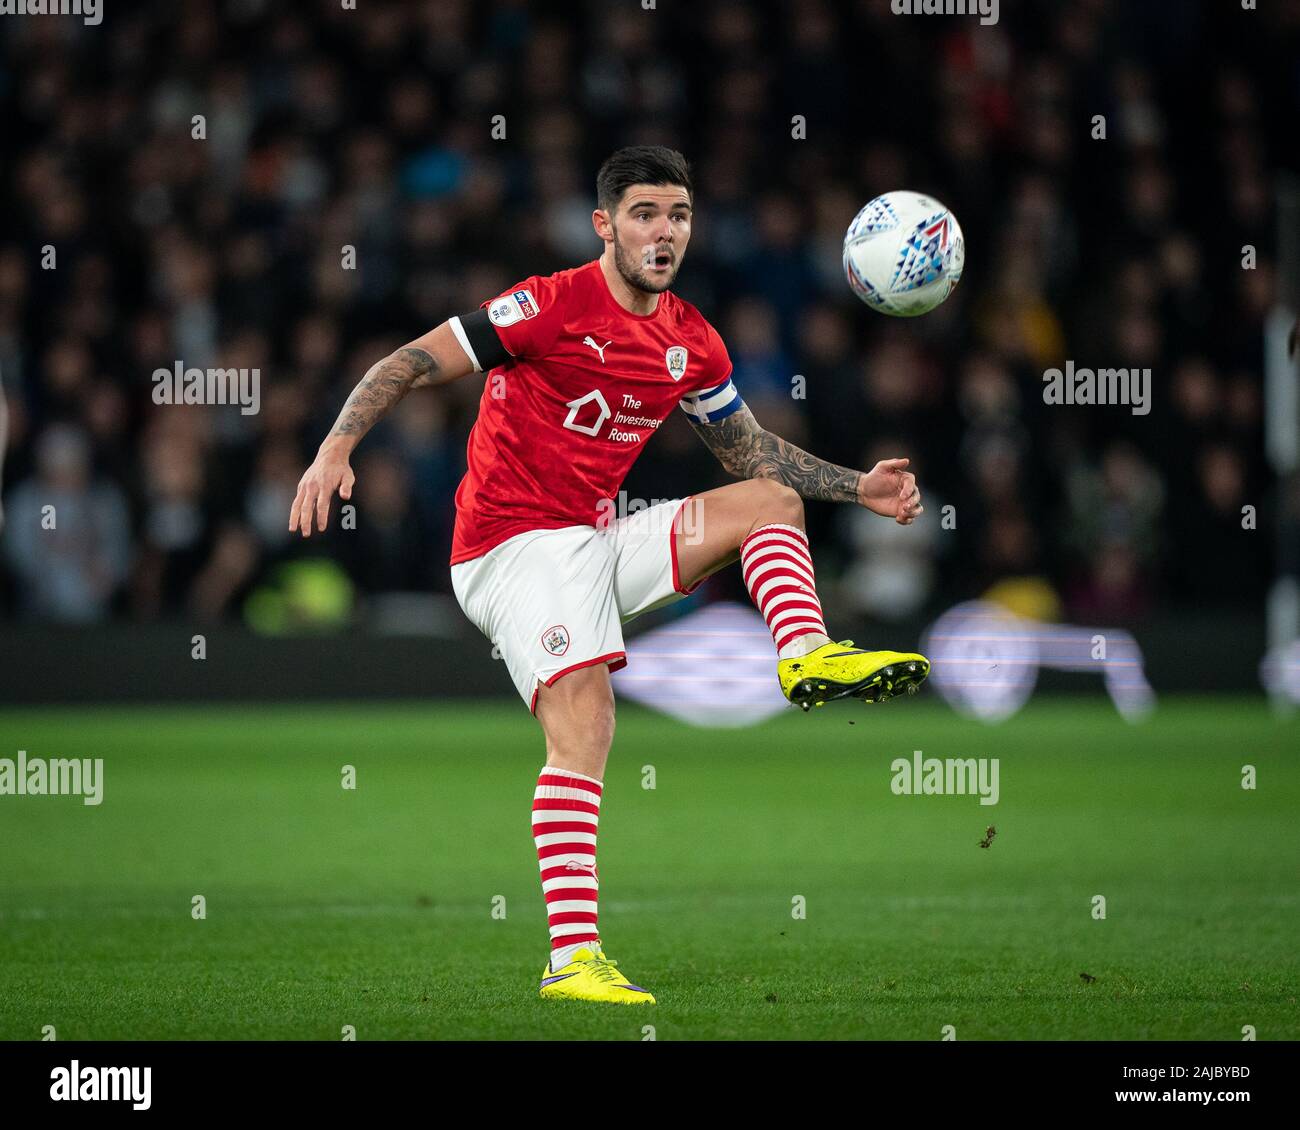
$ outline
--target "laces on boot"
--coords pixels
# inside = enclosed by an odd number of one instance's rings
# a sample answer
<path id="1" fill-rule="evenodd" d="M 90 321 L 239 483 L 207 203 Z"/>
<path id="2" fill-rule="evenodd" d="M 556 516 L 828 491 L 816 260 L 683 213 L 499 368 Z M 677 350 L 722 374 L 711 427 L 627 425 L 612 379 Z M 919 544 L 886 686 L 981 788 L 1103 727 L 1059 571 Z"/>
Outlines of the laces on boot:
<path id="1" fill-rule="evenodd" d="M 623 978 L 616 968 L 615 963 L 610 959 L 599 957 L 595 957 L 581 962 L 589 968 L 593 977 L 602 982 L 608 982 L 621 981 Z"/>

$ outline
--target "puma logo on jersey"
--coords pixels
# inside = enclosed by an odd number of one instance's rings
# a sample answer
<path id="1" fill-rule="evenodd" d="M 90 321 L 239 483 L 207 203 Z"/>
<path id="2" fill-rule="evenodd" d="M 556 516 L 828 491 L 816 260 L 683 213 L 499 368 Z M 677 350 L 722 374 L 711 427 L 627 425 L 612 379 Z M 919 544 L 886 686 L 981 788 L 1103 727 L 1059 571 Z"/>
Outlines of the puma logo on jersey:
<path id="1" fill-rule="evenodd" d="M 589 346 L 599 354 L 602 364 L 605 364 L 604 351 L 612 341 L 608 341 L 602 346 L 597 344 L 593 337 L 589 335 L 583 339 L 583 344 Z"/>

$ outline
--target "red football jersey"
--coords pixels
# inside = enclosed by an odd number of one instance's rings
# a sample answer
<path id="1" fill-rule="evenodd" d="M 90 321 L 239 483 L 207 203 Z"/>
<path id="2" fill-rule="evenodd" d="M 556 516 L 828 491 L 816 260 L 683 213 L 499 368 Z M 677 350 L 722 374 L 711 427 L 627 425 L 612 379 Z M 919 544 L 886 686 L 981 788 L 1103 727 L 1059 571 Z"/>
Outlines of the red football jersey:
<path id="1" fill-rule="evenodd" d="M 742 405 L 731 381 L 731 362 L 719 334 L 692 305 L 664 291 L 652 315 L 636 315 L 622 308 L 610 293 L 597 261 L 546 277 L 533 276 L 483 305 L 510 360 L 489 373 L 467 448 L 468 469 L 458 488 L 451 564 L 474 558 L 523 531 L 597 524 L 603 500 L 613 499 L 645 443 L 675 406 L 706 422 L 722 419 Z"/>

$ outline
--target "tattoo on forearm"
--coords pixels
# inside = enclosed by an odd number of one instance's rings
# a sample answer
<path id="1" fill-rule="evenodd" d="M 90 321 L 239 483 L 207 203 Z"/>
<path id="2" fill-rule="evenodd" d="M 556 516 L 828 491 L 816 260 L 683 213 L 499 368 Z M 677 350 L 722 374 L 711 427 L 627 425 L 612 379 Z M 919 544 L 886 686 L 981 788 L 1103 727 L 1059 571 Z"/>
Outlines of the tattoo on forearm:
<path id="1" fill-rule="evenodd" d="M 411 347 L 404 347 L 372 367 L 357 385 L 346 402 L 331 432 L 332 435 L 363 435 L 390 409 L 407 394 L 419 378 L 436 374 L 438 366 L 434 358 L 422 349 Z"/>
<path id="2" fill-rule="evenodd" d="M 716 424 L 691 423 L 697 433 L 729 472 L 739 478 L 770 478 L 790 486 L 806 499 L 826 501 L 856 502 L 862 473 L 821 460 L 761 427 L 745 406 Z"/>

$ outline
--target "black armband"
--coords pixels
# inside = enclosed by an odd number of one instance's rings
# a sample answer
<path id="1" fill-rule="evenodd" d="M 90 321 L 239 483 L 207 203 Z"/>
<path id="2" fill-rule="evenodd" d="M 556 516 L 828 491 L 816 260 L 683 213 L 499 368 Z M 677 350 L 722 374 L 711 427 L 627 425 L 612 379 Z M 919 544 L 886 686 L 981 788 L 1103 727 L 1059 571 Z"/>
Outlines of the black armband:
<path id="1" fill-rule="evenodd" d="M 486 372 L 510 360 L 512 356 L 502 343 L 490 320 L 486 309 L 480 308 L 472 313 L 450 318 L 449 323 L 458 341 L 474 365 L 475 371 Z"/>

